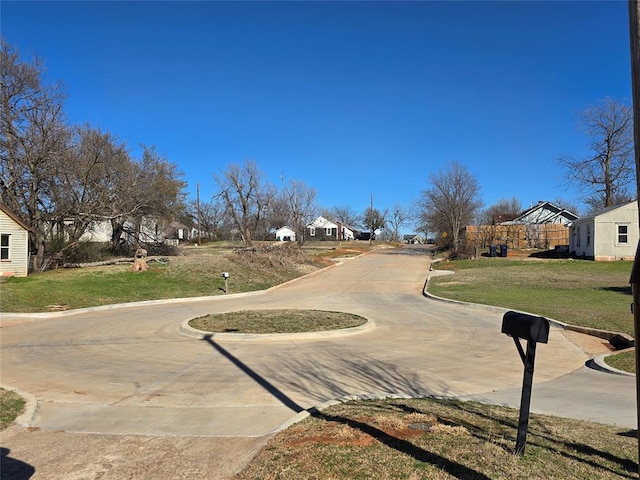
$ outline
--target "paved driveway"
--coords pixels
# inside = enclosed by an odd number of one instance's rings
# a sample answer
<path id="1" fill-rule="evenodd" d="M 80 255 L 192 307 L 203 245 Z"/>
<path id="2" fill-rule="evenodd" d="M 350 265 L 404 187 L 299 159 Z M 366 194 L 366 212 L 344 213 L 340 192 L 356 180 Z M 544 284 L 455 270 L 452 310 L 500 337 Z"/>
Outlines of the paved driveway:
<path id="1" fill-rule="evenodd" d="M 38 408 L 20 422 L 30 429 L 15 426 L 2 434 L 2 444 L 11 450 L 9 456 L 32 465 L 40 478 L 144 478 L 152 471 L 154 478 L 226 478 L 252 458 L 272 433 L 305 414 L 306 409 L 335 399 L 373 395 L 440 395 L 473 398 L 518 406 L 523 367 L 512 340 L 499 333 L 503 310 L 435 301 L 421 295 L 431 259 L 425 247 L 411 246 L 400 249 L 379 250 L 260 294 L 219 297 L 210 299 L 92 310 L 35 320 L 2 316 L 1 383 L 34 395 Z M 635 428 L 635 379 L 584 368 L 588 356 L 558 329 L 553 328 L 549 343 L 538 347 L 532 410 L 600 421 Z M 240 309 L 296 308 L 347 311 L 367 317 L 373 326 L 349 335 L 302 338 L 294 336 L 264 340 L 218 336 L 197 339 L 180 331 L 183 321 L 209 313 Z M 52 454 L 58 459 L 58 466 L 51 465 Z"/>

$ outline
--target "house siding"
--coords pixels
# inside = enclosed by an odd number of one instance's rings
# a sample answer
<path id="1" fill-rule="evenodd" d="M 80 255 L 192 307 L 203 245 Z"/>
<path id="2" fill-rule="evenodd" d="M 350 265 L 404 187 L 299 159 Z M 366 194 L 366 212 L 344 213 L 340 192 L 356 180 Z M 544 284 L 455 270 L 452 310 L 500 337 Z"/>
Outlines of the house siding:
<path id="1" fill-rule="evenodd" d="M 308 238 L 311 240 L 354 240 L 354 232 L 350 229 L 341 224 L 337 224 L 328 220 L 321 216 L 317 218 L 310 224 L 306 227 Z"/>
<path id="2" fill-rule="evenodd" d="M 4 211 L 0 210 L 0 235 L 9 235 L 9 259 L 0 261 L 0 275 L 5 276 L 28 276 L 28 231 L 22 226 L 9 217 Z"/>
<path id="3" fill-rule="evenodd" d="M 571 224 L 570 249 L 576 257 L 582 257 L 600 261 L 630 260 L 634 258 L 639 239 L 638 228 L 638 209 L 637 202 L 632 202 L 574 222 Z"/>
<path id="4" fill-rule="evenodd" d="M 93 242 L 99 242 L 103 243 L 110 242 L 111 240 L 112 227 L 110 221 L 103 221 L 99 222 L 94 222 L 82 235 L 79 239 L 80 241 Z"/>

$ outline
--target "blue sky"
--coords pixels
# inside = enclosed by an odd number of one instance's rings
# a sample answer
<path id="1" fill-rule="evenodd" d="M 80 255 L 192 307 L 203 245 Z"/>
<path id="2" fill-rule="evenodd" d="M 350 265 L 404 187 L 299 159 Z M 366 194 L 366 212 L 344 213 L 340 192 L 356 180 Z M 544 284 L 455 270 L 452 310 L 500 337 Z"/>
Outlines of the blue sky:
<path id="1" fill-rule="evenodd" d="M 588 152 L 588 139 L 577 130 L 578 113 L 607 96 L 632 103 L 627 2 L 516 2 L 210 2 L 206 1 L 160 2 L 38 2 L 2 0 L 1 32 L 25 59 L 36 54 L 45 61 L 49 79 L 63 81 L 68 97 L 65 108 L 70 122 L 106 129 L 126 143 L 137 157 L 140 144 L 155 145 L 157 152 L 181 168 L 193 199 L 199 182 L 201 200 L 208 200 L 215 191 L 213 176 L 231 164 L 253 159 L 274 185 L 281 185 L 281 178 L 301 180 L 317 190 L 320 207 L 347 206 L 360 213 L 369 206 L 372 194 L 375 208 L 410 207 L 429 186 L 429 174 L 443 170 L 451 160 L 461 162 L 478 180 L 486 206 L 500 199 L 516 197 L 525 209 L 539 200 L 565 199 L 579 205 L 578 192 L 567 188 L 556 157 L 561 154 L 580 156 Z"/>

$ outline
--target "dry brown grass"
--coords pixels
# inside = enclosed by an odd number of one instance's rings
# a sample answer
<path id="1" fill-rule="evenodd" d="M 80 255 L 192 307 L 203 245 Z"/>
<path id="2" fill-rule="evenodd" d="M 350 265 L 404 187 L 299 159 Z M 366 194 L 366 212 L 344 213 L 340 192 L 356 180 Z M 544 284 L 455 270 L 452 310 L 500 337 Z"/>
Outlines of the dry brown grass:
<path id="1" fill-rule="evenodd" d="M 428 399 L 390 399 L 388 400 L 351 402 L 334 406 L 321 412 L 314 412 L 311 417 L 276 435 L 244 472 L 236 476 L 235 480 L 262 479 L 331 479 L 335 480 L 370 479 L 392 480 L 403 479 L 603 479 L 637 478 L 637 443 L 635 437 L 623 429 L 603 425 L 538 415 L 531 416 L 525 456 L 521 457 L 513 454 L 517 429 L 518 410 L 474 403 Z"/>

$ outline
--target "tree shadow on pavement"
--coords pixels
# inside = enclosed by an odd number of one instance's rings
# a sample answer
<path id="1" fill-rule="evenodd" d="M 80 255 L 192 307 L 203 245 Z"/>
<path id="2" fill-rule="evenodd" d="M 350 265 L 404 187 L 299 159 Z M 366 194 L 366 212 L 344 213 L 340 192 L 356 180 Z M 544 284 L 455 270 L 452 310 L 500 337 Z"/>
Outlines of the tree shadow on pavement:
<path id="1" fill-rule="evenodd" d="M 450 393 L 449 386 L 443 382 L 432 382 L 428 385 L 420 376 L 413 371 L 401 368 L 397 363 L 383 361 L 373 357 L 359 355 L 349 355 L 342 352 L 325 351 L 320 355 L 301 360 L 283 358 L 278 367 L 269 373 L 270 377 L 294 390 L 304 391 L 305 396 L 313 398 L 317 403 L 340 398 L 361 396 L 365 397 L 402 396 L 414 398 L 435 395 L 445 396 Z"/>
<path id="2" fill-rule="evenodd" d="M 325 414 L 315 408 L 305 409 L 265 378 L 228 351 L 214 340 L 213 335 L 207 335 L 202 338 L 217 351 L 286 406 L 295 412 L 299 413 L 306 410 L 313 417 L 327 421 L 338 422 L 359 430 L 375 438 L 385 445 L 401 453 L 412 457 L 418 461 L 437 465 L 443 470 L 454 477 L 472 480 L 490 480 L 484 474 L 434 453 L 430 452 L 407 441 L 388 434 L 380 429 L 362 422 L 342 417 Z"/>

